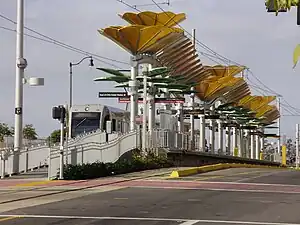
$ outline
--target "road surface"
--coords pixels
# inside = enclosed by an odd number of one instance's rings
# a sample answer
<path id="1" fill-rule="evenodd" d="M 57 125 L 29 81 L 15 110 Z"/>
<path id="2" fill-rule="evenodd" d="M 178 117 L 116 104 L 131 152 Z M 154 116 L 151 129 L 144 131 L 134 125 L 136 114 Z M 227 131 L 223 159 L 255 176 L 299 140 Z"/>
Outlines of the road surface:
<path id="1" fill-rule="evenodd" d="M 225 224 L 248 224 L 267 225 L 300 224 L 299 210 L 300 206 L 300 172 L 277 169 L 234 168 L 226 170 L 218 171 L 180 179 L 169 179 L 165 176 L 160 176 L 143 178 L 131 177 L 127 180 L 119 178 L 112 178 L 93 181 L 63 182 L 54 184 L 46 183 L 36 187 L 27 187 L 23 184 L 17 188 L 2 188 L 0 194 L 0 225 L 30 225 L 34 224 L 45 225 L 97 225 L 130 225 L 134 224 L 141 225 L 202 225 Z"/>

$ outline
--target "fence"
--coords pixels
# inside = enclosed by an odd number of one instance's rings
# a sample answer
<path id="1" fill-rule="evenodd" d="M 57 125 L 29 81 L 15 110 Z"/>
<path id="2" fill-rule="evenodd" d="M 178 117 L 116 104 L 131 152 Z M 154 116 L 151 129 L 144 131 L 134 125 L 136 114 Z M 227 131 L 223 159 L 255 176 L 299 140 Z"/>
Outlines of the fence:
<path id="1" fill-rule="evenodd" d="M 141 148 L 141 131 L 138 130 L 123 134 L 121 133 L 107 134 L 100 131 L 96 131 L 76 137 L 68 142 L 64 149 L 64 153 L 65 163 L 72 164 L 92 163 L 96 161 L 109 162 L 115 162 L 124 154 L 134 149 Z M 60 162 L 60 151 L 58 145 L 49 146 L 48 144 L 41 144 L 23 149 L 19 152 L 14 152 L 12 147 L 0 150 L 1 164 L 1 176 L 24 172 L 44 165 L 48 167 L 48 174 L 50 179 L 56 177 L 59 170 Z M 181 133 L 169 130 L 153 130 L 146 133 L 146 146 L 147 150 L 155 152 L 161 150 L 165 152 L 172 151 L 199 151 L 199 135 L 195 135 L 195 142 L 194 147 L 191 145 L 189 133 Z M 249 154 L 249 149 L 242 145 L 242 158 Z M 219 155 L 227 155 L 232 154 L 232 151 L 227 151 L 215 153 Z M 205 151 L 212 154 L 209 148 Z"/>

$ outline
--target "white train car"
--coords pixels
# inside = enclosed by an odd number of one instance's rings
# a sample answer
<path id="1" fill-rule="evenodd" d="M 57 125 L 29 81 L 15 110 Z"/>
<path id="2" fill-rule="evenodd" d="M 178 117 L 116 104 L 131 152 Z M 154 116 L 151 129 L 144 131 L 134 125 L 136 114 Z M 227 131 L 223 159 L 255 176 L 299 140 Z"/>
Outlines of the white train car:
<path id="1" fill-rule="evenodd" d="M 78 136 L 79 134 L 86 133 L 97 130 L 106 131 L 107 122 L 111 120 L 111 128 L 112 132 L 124 132 L 128 131 L 129 124 L 130 118 L 130 112 L 120 109 L 113 107 L 100 104 L 87 104 L 85 105 L 73 105 L 70 111 L 69 124 L 69 131 L 72 137 Z"/>

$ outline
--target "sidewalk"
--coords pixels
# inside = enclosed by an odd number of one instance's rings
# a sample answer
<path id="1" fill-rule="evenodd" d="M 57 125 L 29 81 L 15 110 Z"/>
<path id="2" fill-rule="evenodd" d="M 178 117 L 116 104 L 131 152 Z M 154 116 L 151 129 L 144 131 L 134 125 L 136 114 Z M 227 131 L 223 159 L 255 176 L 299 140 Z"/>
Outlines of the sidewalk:
<path id="1" fill-rule="evenodd" d="M 90 180 L 52 180 L 52 181 L 45 179 L 36 179 L 38 178 L 30 179 L 6 179 L 0 180 L 0 190 L 17 189 L 37 188 L 48 187 L 54 187 L 61 188 L 66 187 L 73 188 L 71 187 L 77 188 L 81 188 L 97 186 L 101 186 L 108 185 L 121 182 L 124 182 L 128 180 L 145 179 L 155 177 L 159 177 L 168 176 L 173 170 L 179 168 L 162 168 L 164 169 L 151 170 L 131 173 L 101 178 Z"/>

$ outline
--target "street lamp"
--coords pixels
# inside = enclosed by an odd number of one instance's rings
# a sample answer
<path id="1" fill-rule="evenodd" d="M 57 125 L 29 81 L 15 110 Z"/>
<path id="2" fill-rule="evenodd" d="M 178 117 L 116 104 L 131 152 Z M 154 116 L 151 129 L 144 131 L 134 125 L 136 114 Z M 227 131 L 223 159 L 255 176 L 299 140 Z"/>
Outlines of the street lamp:
<path id="1" fill-rule="evenodd" d="M 13 172 L 19 172 L 19 153 L 21 149 L 23 136 L 22 133 L 23 111 L 23 84 L 27 83 L 32 86 L 40 86 L 45 84 L 43 78 L 34 78 L 24 79 L 24 72 L 27 65 L 27 61 L 24 57 L 24 0 L 17 0 L 17 21 L 16 26 L 17 24 L 16 31 L 16 72 L 15 95 L 15 112 L 14 135 L 14 153 L 13 168 Z"/>
<path id="2" fill-rule="evenodd" d="M 70 62 L 69 65 L 69 108 L 70 110 L 72 106 L 73 94 L 73 66 L 76 66 L 82 63 L 84 60 L 89 59 L 90 59 L 90 63 L 89 66 L 92 67 L 94 66 L 93 60 L 92 56 L 89 56 L 82 58 L 79 62 L 75 63 Z"/>

